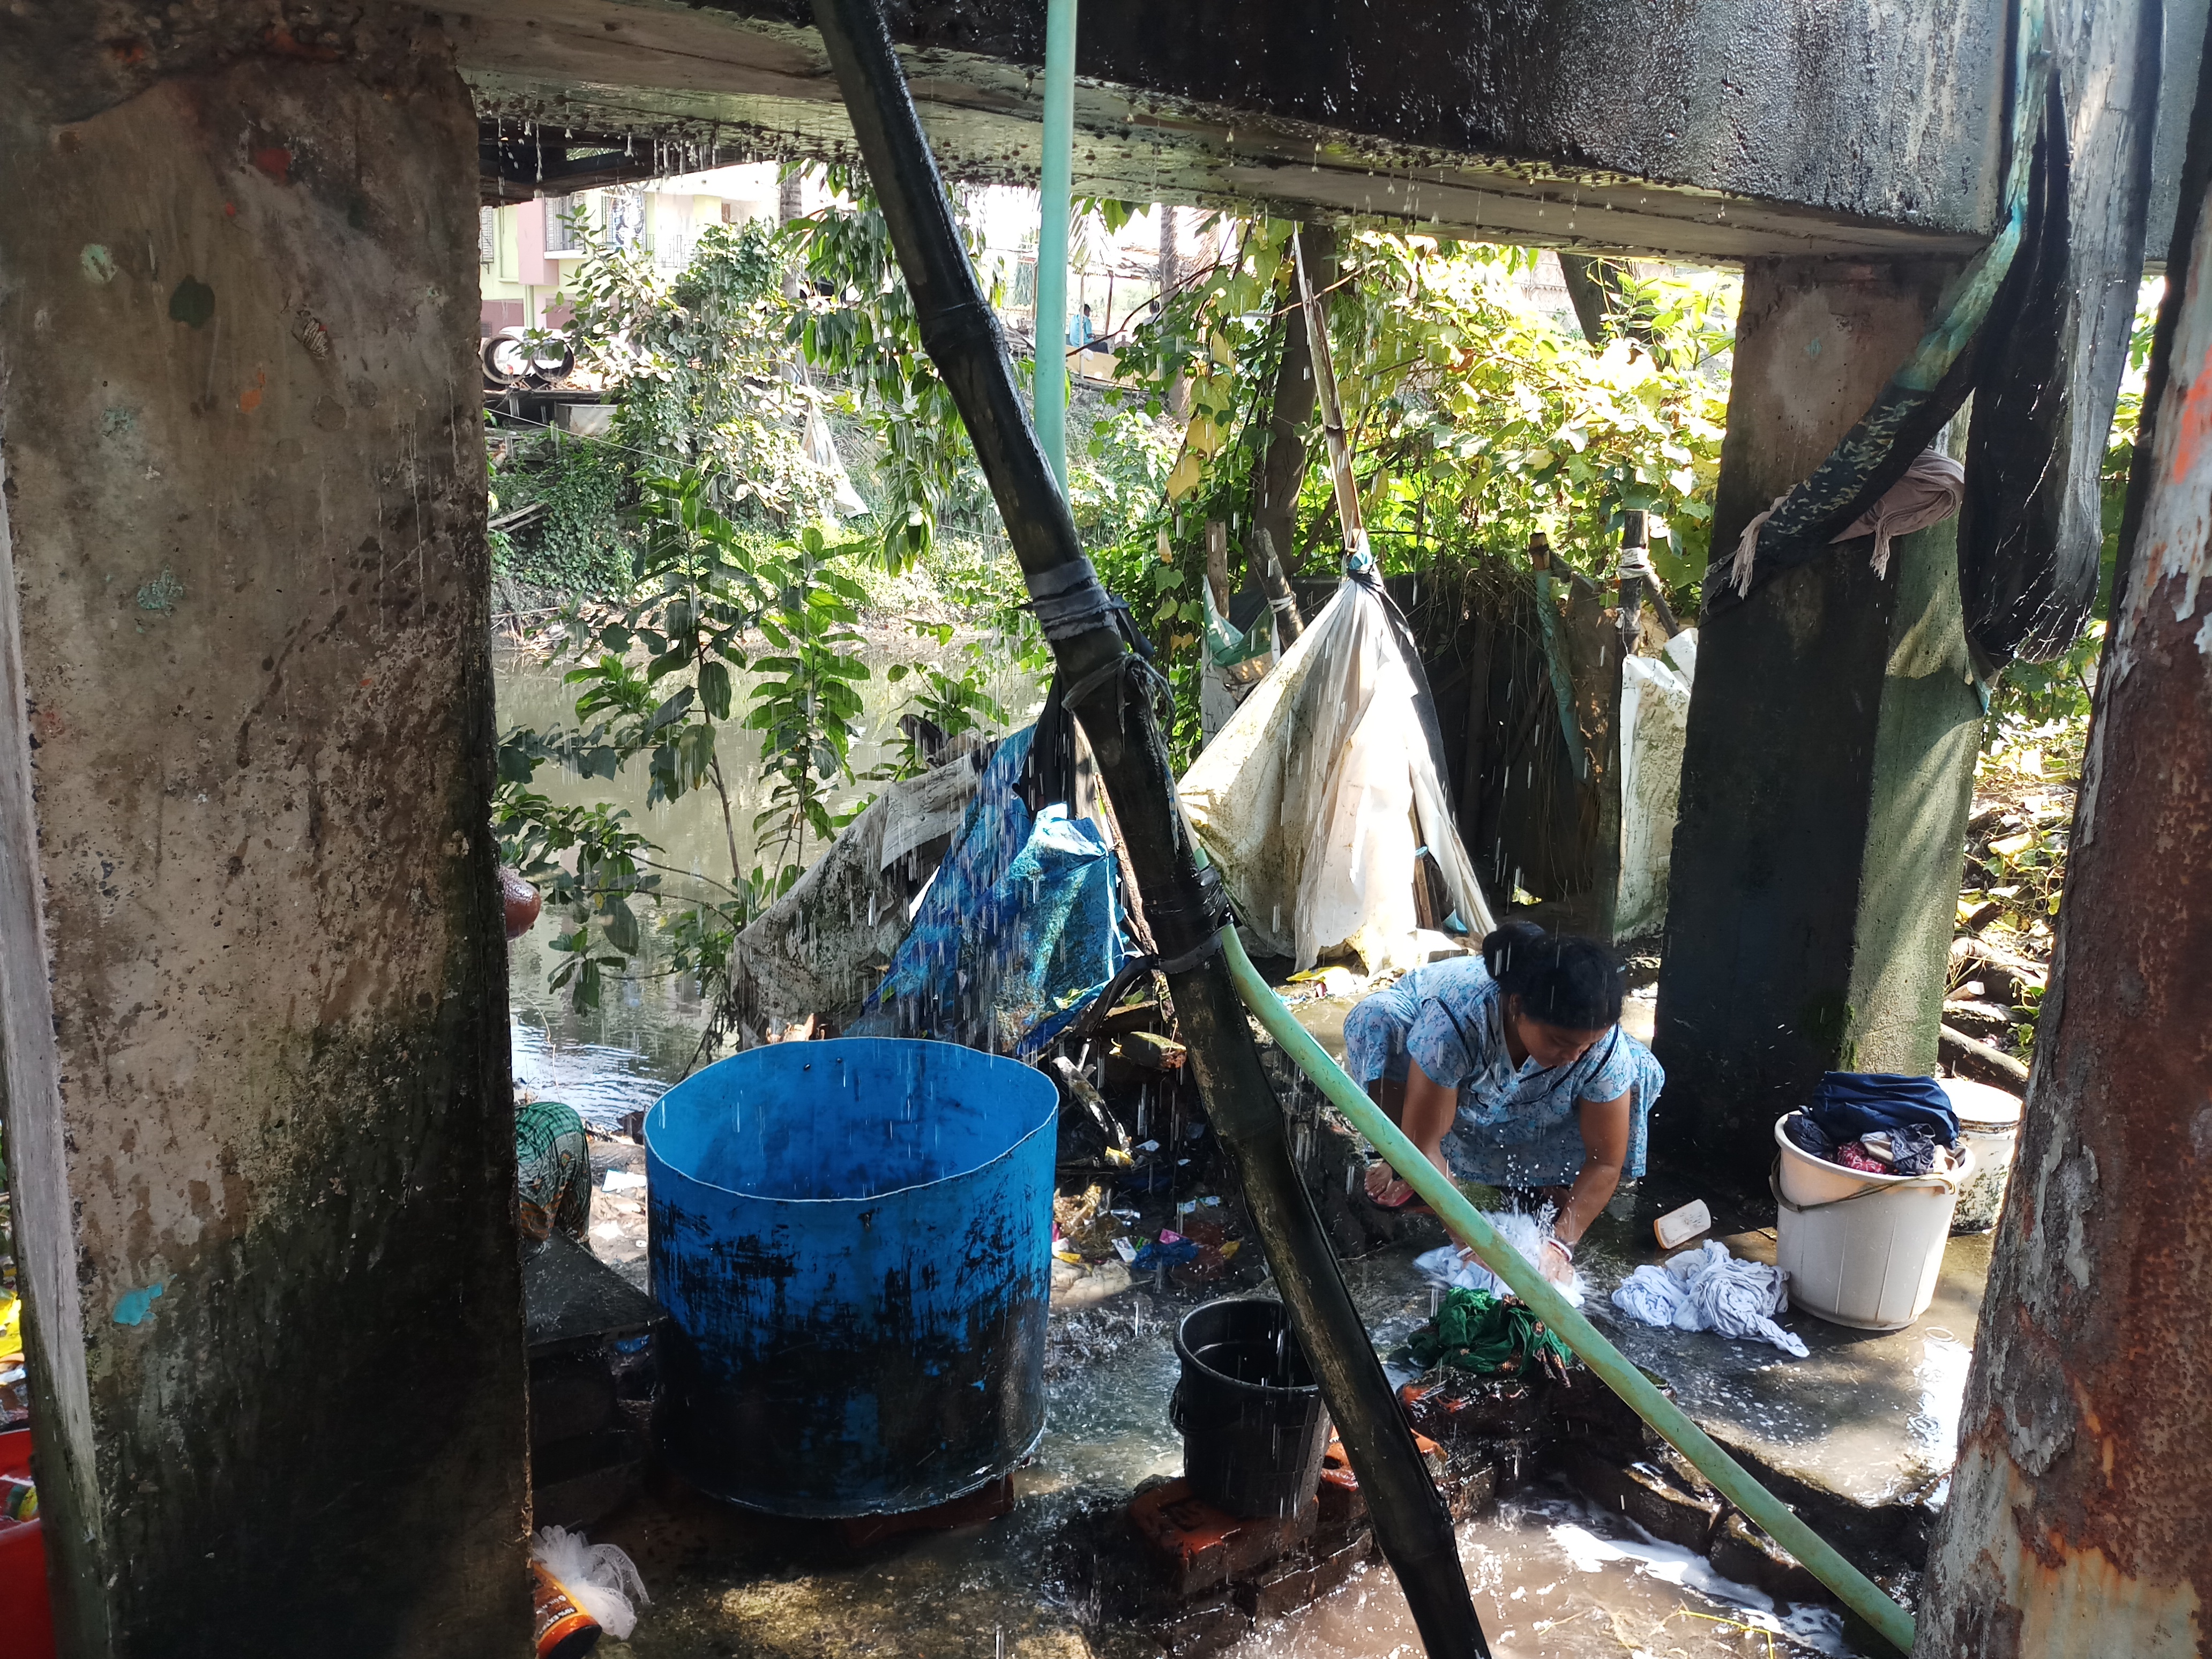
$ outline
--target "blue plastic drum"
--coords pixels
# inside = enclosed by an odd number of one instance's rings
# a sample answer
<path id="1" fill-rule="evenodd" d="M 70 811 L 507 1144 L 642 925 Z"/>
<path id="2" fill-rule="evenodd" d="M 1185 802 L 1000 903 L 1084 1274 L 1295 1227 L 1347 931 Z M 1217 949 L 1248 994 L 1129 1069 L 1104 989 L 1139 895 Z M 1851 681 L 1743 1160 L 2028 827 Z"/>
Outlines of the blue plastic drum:
<path id="1" fill-rule="evenodd" d="M 1057 1092 L 1048 1078 L 1013 1060 L 946 1044 L 890 1038 L 775 1044 L 727 1058 L 667 1092 L 646 1116 L 653 1288 L 675 1327 L 664 1346 L 661 1449 L 678 1472 L 706 1492 L 763 1511 L 819 1518 L 903 1511 L 947 1502 L 1010 1471 L 1042 1436 Z"/>

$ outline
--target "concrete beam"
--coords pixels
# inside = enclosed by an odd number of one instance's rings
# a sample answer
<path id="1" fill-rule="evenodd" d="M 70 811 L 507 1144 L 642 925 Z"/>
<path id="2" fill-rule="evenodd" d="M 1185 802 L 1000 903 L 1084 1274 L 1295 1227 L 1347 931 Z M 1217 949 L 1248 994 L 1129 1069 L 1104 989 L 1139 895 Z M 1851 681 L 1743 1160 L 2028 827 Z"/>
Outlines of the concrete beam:
<path id="1" fill-rule="evenodd" d="M 1932 1072 L 1980 720 L 1961 623 L 1954 520 L 1896 542 L 1886 579 L 1874 574 L 1865 538 L 1779 574 L 1702 629 L 1675 836 L 1655 1047 L 1669 1075 L 1657 1136 L 1753 1185 L 1769 1167 L 1774 1118 L 1805 1100 L 1824 1069 Z M 1713 544 L 1730 550 L 1747 523 L 1822 459 L 1926 327 L 1949 266 L 1760 260 L 1746 268 Z"/>
<path id="2" fill-rule="evenodd" d="M 1355 8 L 1337 0 L 1256 8 L 1220 0 L 1103 0 L 1083 9 L 1078 51 L 1076 189 L 1114 197 L 1254 207 L 1297 216 L 1395 218 L 1453 236 L 1717 260 L 1831 252 L 1957 253 L 1978 246 L 1994 222 L 2000 161 L 2005 7 L 1996 0 L 1942 8 L 1878 0 L 1814 8 L 1738 0 L 1688 0 L 1663 15 L 1614 0 L 1534 9 L 1502 0 L 1444 9 L 1413 0 Z M 441 11 L 483 115 L 507 129 L 627 132 L 678 157 L 740 149 L 764 155 L 850 155 L 850 131 L 805 5 L 676 3 L 678 0 L 465 0 Z M 971 180 L 1035 180 L 1044 9 L 1041 0 L 991 0 L 976 7 L 891 9 L 918 106 L 945 168 Z"/>
<path id="3" fill-rule="evenodd" d="M 474 119 L 444 37 L 406 9 L 240 4 L 206 11 L 118 3 L 17 9 L 0 28 L 0 1056 L 30 1334 L 36 1460 L 65 1655 L 455 1656 L 521 1652 L 527 1638 L 525 1395 L 501 922 L 488 820 L 492 741 L 476 313 Z"/>

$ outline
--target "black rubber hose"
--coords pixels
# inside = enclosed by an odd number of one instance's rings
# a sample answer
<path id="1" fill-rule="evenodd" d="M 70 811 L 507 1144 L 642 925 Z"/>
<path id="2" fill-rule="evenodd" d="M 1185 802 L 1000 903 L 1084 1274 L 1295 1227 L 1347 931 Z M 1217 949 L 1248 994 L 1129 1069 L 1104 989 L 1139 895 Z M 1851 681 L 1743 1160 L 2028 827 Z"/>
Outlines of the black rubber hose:
<path id="1" fill-rule="evenodd" d="M 1154 708 L 1155 678 L 1127 651 L 1018 396 L 1000 323 L 978 289 L 876 0 L 816 0 L 815 13 L 918 316 L 924 344 L 951 392 L 981 460 L 1075 710 L 1095 750 L 1134 871 L 1212 1126 L 1233 1158 L 1259 1238 L 1361 1485 L 1379 1544 L 1395 1571 L 1427 1651 L 1437 1659 L 1489 1659 L 1445 1509 L 1425 1467 L 1291 1156 L 1283 1120 L 1214 936 L 1218 920 L 1173 797 L 1173 772 Z"/>

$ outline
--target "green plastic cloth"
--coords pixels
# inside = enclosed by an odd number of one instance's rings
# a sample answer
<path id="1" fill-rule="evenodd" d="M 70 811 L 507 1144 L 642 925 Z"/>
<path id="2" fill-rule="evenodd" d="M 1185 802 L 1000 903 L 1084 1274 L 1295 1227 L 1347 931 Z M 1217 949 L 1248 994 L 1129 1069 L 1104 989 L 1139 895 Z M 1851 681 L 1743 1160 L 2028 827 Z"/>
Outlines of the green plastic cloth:
<path id="1" fill-rule="evenodd" d="M 1273 650 L 1273 628 L 1271 612 L 1263 611 L 1249 630 L 1239 629 L 1215 606 L 1210 583 L 1201 583 L 1206 616 L 1204 634 L 1208 659 L 1216 668 L 1231 668 L 1261 657 Z"/>
<path id="2" fill-rule="evenodd" d="M 1425 1370 L 1441 1365 L 1480 1375 L 1522 1376 L 1537 1368 L 1563 1375 L 1572 1354 L 1566 1346 L 1527 1304 L 1516 1298 L 1500 1298 L 1486 1291 L 1455 1288 L 1447 1291 L 1433 1320 L 1413 1334 L 1406 1346 L 1409 1358 Z"/>

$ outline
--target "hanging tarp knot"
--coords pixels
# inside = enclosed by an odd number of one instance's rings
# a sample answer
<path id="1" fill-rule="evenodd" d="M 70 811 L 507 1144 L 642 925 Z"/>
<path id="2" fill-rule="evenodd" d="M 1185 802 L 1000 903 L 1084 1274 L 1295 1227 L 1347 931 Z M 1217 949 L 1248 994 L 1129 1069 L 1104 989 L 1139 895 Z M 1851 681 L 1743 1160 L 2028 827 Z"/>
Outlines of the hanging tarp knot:
<path id="1" fill-rule="evenodd" d="M 1831 538 L 1832 545 L 1869 536 L 1875 538 L 1870 562 L 1877 578 L 1885 578 L 1894 538 L 1929 527 L 1958 513 L 1965 494 L 1965 470 L 1960 462 L 1930 447 L 1915 457 L 1902 476 L 1866 510 Z M 1771 507 L 1745 525 L 1729 568 L 1728 581 L 1739 597 L 1747 596 L 1754 577 L 1761 531 L 1790 496 L 1777 496 Z"/>
<path id="2" fill-rule="evenodd" d="M 1891 547 L 1895 538 L 1930 527 L 1959 512 L 1965 492 L 1965 469 L 1960 462 L 1931 448 L 1915 458 L 1905 474 L 1875 503 L 1835 538 L 1838 543 L 1871 534 L 1875 541 L 1870 560 L 1877 579 L 1886 577 Z"/>
<path id="3" fill-rule="evenodd" d="M 1062 693 L 1062 701 L 1070 709 L 1078 708 L 1088 696 L 1109 681 L 1118 678 L 1135 680 L 1139 690 L 1152 696 L 1156 707 L 1164 711 L 1172 700 L 1172 685 L 1148 658 L 1133 651 L 1122 653 L 1077 680 Z M 1127 735 L 1127 713 L 1129 701 L 1126 696 L 1115 699 L 1122 734 Z"/>

